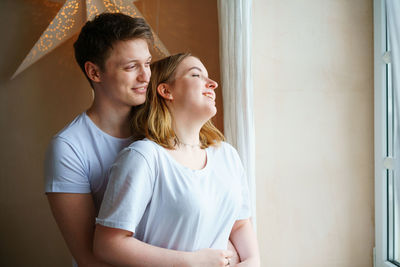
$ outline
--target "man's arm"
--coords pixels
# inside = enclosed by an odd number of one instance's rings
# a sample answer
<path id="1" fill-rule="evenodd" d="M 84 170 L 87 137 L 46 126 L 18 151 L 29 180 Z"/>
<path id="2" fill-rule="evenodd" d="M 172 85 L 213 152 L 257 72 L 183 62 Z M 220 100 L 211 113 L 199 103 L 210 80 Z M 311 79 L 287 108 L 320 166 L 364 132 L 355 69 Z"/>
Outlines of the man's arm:
<path id="1" fill-rule="evenodd" d="M 112 266 L 102 262 L 95 257 L 93 253 L 93 242 L 95 222 L 95 208 L 91 194 L 63 193 L 47 193 L 48 200 L 54 217 L 68 247 L 72 255 L 77 262 L 79 267 L 109 267 Z"/>
<path id="2" fill-rule="evenodd" d="M 258 244 L 256 236 L 251 223 L 249 219 L 244 220 L 237 220 L 233 227 L 230 235 L 230 239 L 237 250 L 237 251 L 242 262 L 233 266 L 242 267 L 260 267 L 260 258 Z"/>

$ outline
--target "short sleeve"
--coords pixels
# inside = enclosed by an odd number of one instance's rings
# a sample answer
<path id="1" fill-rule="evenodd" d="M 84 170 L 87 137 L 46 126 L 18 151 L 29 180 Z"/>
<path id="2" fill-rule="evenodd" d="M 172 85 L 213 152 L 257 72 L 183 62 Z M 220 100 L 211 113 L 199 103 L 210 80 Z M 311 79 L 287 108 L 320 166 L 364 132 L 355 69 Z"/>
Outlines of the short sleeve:
<path id="1" fill-rule="evenodd" d="M 241 182 L 241 188 L 242 202 L 239 214 L 237 220 L 241 220 L 250 218 L 251 216 L 251 209 L 249 191 L 247 176 L 242 166 L 241 171 L 241 178 L 240 176 Z"/>
<path id="2" fill-rule="evenodd" d="M 52 140 L 47 150 L 44 164 L 45 186 L 45 192 L 80 193 L 90 193 L 91 191 L 85 164 L 82 157 L 76 149 L 64 139 L 61 137 L 54 137 Z"/>
<path id="3" fill-rule="evenodd" d="M 125 148 L 119 155 L 110 170 L 110 177 L 99 213 L 96 219 L 96 223 L 109 227 L 123 229 L 134 233 L 137 226 L 142 218 L 146 208 L 151 199 L 153 191 L 155 175 L 145 157 L 139 152 L 131 148 Z"/>

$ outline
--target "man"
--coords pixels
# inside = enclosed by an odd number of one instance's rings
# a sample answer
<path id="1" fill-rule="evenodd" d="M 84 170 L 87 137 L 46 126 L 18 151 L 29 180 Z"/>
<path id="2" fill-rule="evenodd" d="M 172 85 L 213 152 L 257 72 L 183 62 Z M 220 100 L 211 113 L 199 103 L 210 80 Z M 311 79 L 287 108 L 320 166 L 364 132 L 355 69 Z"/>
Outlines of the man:
<path id="1" fill-rule="evenodd" d="M 45 163 L 45 189 L 53 215 L 58 225 L 70 251 L 75 260 L 74 264 L 80 267 L 93 266 L 104 267 L 108 265 L 99 261 L 92 252 L 95 221 L 107 183 L 108 171 L 120 150 L 130 144 L 130 133 L 129 120 L 132 107 L 144 103 L 150 76 L 150 65 L 151 57 L 148 46 L 153 40 L 150 28 L 143 19 L 120 14 L 105 13 L 86 23 L 74 45 L 76 59 L 94 91 L 94 99 L 90 108 L 78 116 L 52 139 L 47 152 Z M 189 257 L 190 261 L 183 263 L 193 266 L 211 258 L 217 252 L 210 250 L 196 252 Z M 171 253 L 171 257 L 182 262 L 183 257 L 176 253 Z M 231 265 L 237 261 L 237 257 L 230 260 Z"/>
<path id="2" fill-rule="evenodd" d="M 107 183 L 107 175 L 109 168 L 119 151 L 130 143 L 129 118 L 132 106 L 136 106 L 144 103 L 147 85 L 150 77 L 150 66 L 151 56 L 147 44 L 152 42 L 152 36 L 150 28 L 142 18 L 133 18 L 127 15 L 106 13 L 98 16 L 92 21 L 86 23 L 74 45 L 76 60 L 90 83 L 94 91 L 94 99 L 90 108 L 75 119 L 52 139 L 46 157 L 45 167 L 46 191 L 52 212 L 70 251 L 79 266 L 107 266 L 98 261 L 93 255 L 92 250 L 95 217 L 98 212 Z"/>

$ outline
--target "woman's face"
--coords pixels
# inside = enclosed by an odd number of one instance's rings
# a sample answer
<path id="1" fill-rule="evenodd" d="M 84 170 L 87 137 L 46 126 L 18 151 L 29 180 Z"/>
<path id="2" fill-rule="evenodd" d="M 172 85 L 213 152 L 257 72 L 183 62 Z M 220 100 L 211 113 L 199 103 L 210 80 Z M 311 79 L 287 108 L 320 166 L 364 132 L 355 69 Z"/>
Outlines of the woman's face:
<path id="1" fill-rule="evenodd" d="M 172 102 L 171 103 L 173 110 L 186 114 L 192 118 L 193 116 L 203 120 L 208 120 L 216 114 L 215 99 L 216 96 L 214 91 L 218 85 L 216 82 L 208 78 L 208 73 L 206 69 L 199 59 L 195 57 L 189 56 L 184 59 L 177 67 L 175 73 L 175 78 L 171 85 L 170 89 L 172 98 Z"/>

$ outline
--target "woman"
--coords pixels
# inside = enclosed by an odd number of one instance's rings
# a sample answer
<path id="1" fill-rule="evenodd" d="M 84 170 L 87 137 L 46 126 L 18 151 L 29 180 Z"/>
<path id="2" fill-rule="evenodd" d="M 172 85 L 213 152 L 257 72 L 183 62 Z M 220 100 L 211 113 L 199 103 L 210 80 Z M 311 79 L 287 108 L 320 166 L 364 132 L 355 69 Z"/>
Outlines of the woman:
<path id="1" fill-rule="evenodd" d="M 257 241 L 249 219 L 250 213 L 247 183 L 242 165 L 236 151 L 228 144 L 223 141 L 224 137 L 212 124 L 210 120 L 216 113 L 215 96 L 216 82 L 208 78 L 207 71 L 199 59 L 188 54 L 177 54 L 153 63 L 151 67 L 152 75 L 145 105 L 138 109 L 132 121 L 132 129 L 137 140 L 145 138 L 132 144 L 121 152 L 111 170 L 110 179 L 98 217 L 95 237 L 94 250 L 96 255 L 105 261 L 117 266 L 229 266 L 231 253 L 225 249 L 230 238 L 242 261 L 236 266 L 259 266 L 259 255 Z M 201 262 L 195 261 L 194 254 L 209 253 L 211 248 L 215 252 Z"/>

